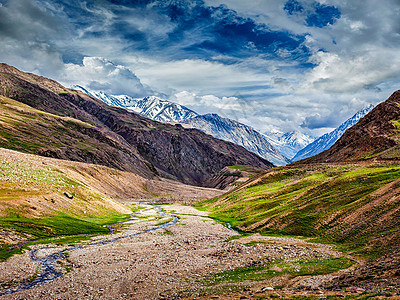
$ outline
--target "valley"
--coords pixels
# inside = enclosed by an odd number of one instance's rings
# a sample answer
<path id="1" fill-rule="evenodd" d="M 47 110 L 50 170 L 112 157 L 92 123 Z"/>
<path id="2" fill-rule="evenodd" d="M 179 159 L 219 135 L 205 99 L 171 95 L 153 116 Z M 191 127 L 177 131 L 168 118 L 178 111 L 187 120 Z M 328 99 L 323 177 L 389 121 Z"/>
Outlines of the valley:
<path id="1" fill-rule="evenodd" d="M 98 1 L 0 0 L 0 300 L 126 300 L 220 299 L 369 300 L 400 299 L 400 79 L 399 24 L 400 1 L 296 0 L 252 1 L 224 0 L 104 0 Z"/>
<path id="2" fill-rule="evenodd" d="M 359 297 L 366 295 L 396 295 L 396 288 L 388 288 L 392 281 L 387 282 L 383 289 L 376 284 L 364 286 L 362 281 L 342 283 L 368 266 L 369 257 L 351 251 L 327 240 L 311 242 L 308 232 L 262 232 L 255 227 L 249 231 L 238 223 L 240 217 L 226 215 L 211 208 L 210 203 L 215 203 L 217 207 L 222 199 L 246 191 L 252 183 L 261 182 L 281 191 L 281 195 L 293 191 L 293 184 L 300 184 L 303 177 L 311 191 L 315 189 L 310 183 L 319 184 L 329 178 L 312 172 L 320 173 L 322 166 L 308 167 L 307 171 L 293 172 L 286 167 L 260 173 L 238 166 L 234 168 L 249 171 L 248 179 L 226 194 L 220 190 L 190 186 L 164 179 L 146 179 L 132 173 L 119 171 L 101 166 L 42 157 L 1 149 L 2 173 L 0 182 L 2 186 L 2 212 L 7 213 L 2 218 L 2 250 L 27 240 L 40 239 L 8 254 L 0 264 L 1 299 L 68 299 L 72 298 L 87 299 L 172 299 L 181 298 L 260 299 L 272 297 Z M 335 170 L 346 170 L 355 177 L 360 176 L 372 177 L 390 171 L 387 181 L 396 180 L 396 166 L 384 167 L 330 166 L 324 168 L 333 177 Z M 70 231 L 76 228 L 80 231 L 68 232 L 60 230 L 50 217 L 60 214 L 65 217 L 59 221 Z M 239 234 L 215 219 L 228 222 L 242 230 Z M 107 235 L 108 228 L 100 225 L 114 223 L 113 232 Z M 271 192 L 270 188 L 264 188 L 263 194 Z M 160 215 L 158 209 L 165 211 L 167 215 Z M 81 225 L 90 223 L 94 228 Z M 295 182 L 291 182 L 291 176 L 295 176 Z M 249 202 L 248 208 L 255 207 Z M 243 217 L 251 216 L 242 212 Z"/>
<path id="3" fill-rule="evenodd" d="M 303 240 L 288 238 L 263 237 L 258 235 L 236 238 L 238 234 L 211 219 L 206 214 L 191 207 L 177 204 L 156 206 L 168 212 L 160 216 L 154 206 L 142 203 L 132 202 L 136 210 L 131 221 L 124 223 L 113 235 L 102 235 L 78 242 L 74 245 L 32 245 L 31 250 L 13 257 L 0 265 L 2 289 L 0 293 L 7 299 L 38 299 L 70 298 L 89 299 L 95 298 L 110 299 L 165 299 L 201 297 L 205 299 L 220 297 L 224 299 L 238 299 L 245 296 L 256 297 L 308 295 L 306 296 L 335 295 L 339 292 L 323 291 L 319 286 L 342 273 L 341 269 L 354 269 L 356 261 L 326 245 L 309 243 Z M 53 273 L 42 275 L 48 268 L 43 268 L 43 263 L 51 264 Z M 354 294 L 350 292 L 343 292 L 339 295 Z M 172 219 L 171 215 L 175 216 L 177 223 Z"/>
<path id="4" fill-rule="evenodd" d="M 363 299 L 370 297 L 395 298 L 400 295 L 399 208 L 400 165 L 398 151 L 399 91 L 362 118 L 363 113 L 354 115 L 361 120 L 347 130 L 334 135 L 338 140 L 331 148 L 312 157 L 279 168 L 263 158 L 239 145 L 218 139 L 201 131 L 176 124 L 160 123 L 119 107 L 110 106 L 91 96 L 62 86 L 55 81 L 0 64 L 0 215 L 0 297 L 6 299 L 204 299 L 335 298 Z M 250 134 L 245 141 L 270 147 L 258 133 L 228 119 L 223 120 L 217 115 L 205 115 L 194 119 L 208 118 L 216 129 L 226 124 L 226 134 L 245 132 Z M 287 137 L 296 148 L 296 133 L 293 139 Z"/>

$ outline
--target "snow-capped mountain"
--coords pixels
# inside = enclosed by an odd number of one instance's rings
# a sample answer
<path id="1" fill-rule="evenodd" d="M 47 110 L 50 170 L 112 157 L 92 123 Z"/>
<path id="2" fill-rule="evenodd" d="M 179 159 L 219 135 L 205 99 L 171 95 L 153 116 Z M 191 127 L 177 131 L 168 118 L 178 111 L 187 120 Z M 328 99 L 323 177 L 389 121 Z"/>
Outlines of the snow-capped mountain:
<path id="1" fill-rule="evenodd" d="M 179 122 L 186 127 L 196 128 L 217 138 L 235 143 L 242 146 L 248 150 L 266 159 L 276 165 L 284 165 L 290 162 L 286 157 L 282 155 L 279 151 L 272 146 L 264 136 L 249 126 L 243 124 L 227 118 L 223 118 L 216 114 L 206 114 Z"/>
<path id="2" fill-rule="evenodd" d="M 266 133 L 264 134 L 268 141 L 281 153 L 286 157 L 292 159 L 296 154 L 296 153 L 314 141 L 314 138 L 306 135 L 298 131 L 292 131 L 284 133 L 277 131 L 274 132 Z"/>
<path id="3" fill-rule="evenodd" d="M 90 89 L 77 85 L 72 86 L 73 89 L 79 90 L 86 94 L 90 95 L 98 99 L 111 106 L 124 107 L 132 106 L 135 101 L 136 103 L 136 99 L 130 98 L 129 101 L 124 99 L 120 99 L 114 96 L 110 95 L 107 94 L 101 91 L 94 91 Z"/>
<path id="4" fill-rule="evenodd" d="M 128 109 L 138 113 L 154 120 L 162 122 L 168 122 L 172 121 L 177 122 L 198 116 L 197 113 L 184 106 L 165 100 L 159 98 L 154 96 L 149 96 L 142 99 L 137 99 L 135 103 L 131 97 L 124 95 L 122 96 L 114 96 L 122 102 L 127 103 L 131 103 L 131 105 L 125 107 Z"/>
<path id="5" fill-rule="evenodd" d="M 276 149 L 272 146 L 264 136 L 252 128 L 241 123 L 212 114 L 201 116 L 195 112 L 184 106 L 153 96 L 146 97 L 142 99 L 137 99 L 124 95 L 108 95 L 103 92 L 98 92 L 79 86 L 72 87 L 77 89 L 98 99 L 112 106 L 124 107 L 125 108 L 157 121 L 164 122 L 177 122 L 187 127 L 198 129 L 217 138 L 235 143 L 264 158 L 276 165 L 284 165 L 291 162 Z"/>
<path id="6" fill-rule="evenodd" d="M 364 116 L 371 111 L 375 107 L 371 104 L 359 111 L 354 115 L 343 123 L 337 128 L 331 132 L 323 135 L 307 146 L 301 150 L 293 157 L 292 161 L 296 161 L 310 157 L 320 153 L 328 149 L 343 135 L 346 130 L 354 125 Z"/>
<path id="7" fill-rule="evenodd" d="M 125 95 L 109 95 L 103 92 L 99 92 L 88 89 L 81 86 L 76 85 L 72 87 L 96 98 L 112 106 L 122 107 L 157 121 L 164 122 L 179 122 L 186 119 L 198 116 L 197 113 L 184 106 L 153 96 L 149 96 L 142 99 L 138 99 Z"/>

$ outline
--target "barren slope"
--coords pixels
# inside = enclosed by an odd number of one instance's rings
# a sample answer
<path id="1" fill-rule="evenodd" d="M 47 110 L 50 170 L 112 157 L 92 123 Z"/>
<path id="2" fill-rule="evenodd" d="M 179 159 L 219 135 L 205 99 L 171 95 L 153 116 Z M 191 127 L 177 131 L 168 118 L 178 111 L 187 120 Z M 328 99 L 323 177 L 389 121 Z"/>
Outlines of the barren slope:
<path id="1" fill-rule="evenodd" d="M 30 227 L 38 225 L 38 229 L 48 227 L 52 222 L 51 218 L 62 216 L 73 222 L 106 220 L 112 217 L 130 213 L 130 209 L 120 203 L 123 198 L 125 202 L 133 198 L 137 200 L 154 201 L 186 202 L 196 196 L 200 200 L 216 196 L 222 192 L 216 190 L 189 186 L 176 182 L 171 182 L 161 179 L 149 180 L 131 172 L 121 171 L 102 166 L 42 157 L 38 156 L 0 148 L 0 228 L 2 232 L 0 236 L 0 244 L 13 244 L 28 239 L 37 238 L 38 231 L 32 232 Z M 58 228 L 48 232 L 48 236 L 68 234 L 57 232 Z M 59 219 L 60 226 L 67 220 Z M 28 227 L 20 226 L 27 223 Z M 174 190 L 179 190 L 175 195 Z"/>

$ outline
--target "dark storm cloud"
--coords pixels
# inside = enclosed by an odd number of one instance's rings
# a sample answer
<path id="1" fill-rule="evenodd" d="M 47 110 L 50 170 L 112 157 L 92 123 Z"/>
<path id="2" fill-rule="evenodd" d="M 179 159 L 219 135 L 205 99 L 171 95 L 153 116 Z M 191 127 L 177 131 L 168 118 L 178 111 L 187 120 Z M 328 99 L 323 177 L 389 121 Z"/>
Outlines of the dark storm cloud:
<path id="1" fill-rule="evenodd" d="M 1 1 L 0 12 L 0 38 L 1 42 L 0 53 L 0 59 L 3 61 L 18 67 L 22 67 L 25 70 L 39 72 L 43 71 L 49 75 L 54 75 L 56 71 L 63 67 L 60 53 L 54 44 L 51 37 L 57 35 L 60 37 L 65 35 L 65 31 L 56 18 L 50 11 L 34 2 L 27 0 L 23 0 L 15 1 Z"/>
<path id="2" fill-rule="evenodd" d="M 2 6 L 0 6 L 0 36 L 5 37 L 12 38 L 16 40 L 26 40 L 45 39 L 46 35 L 61 29 L 58 25 L 55 18 L 44 9 L 27 0 L 21 0 L 19 1 L 9 1 L 3 2 Z"/>
<path id="3" fill-rule="evenodd" d="M 334 24 L 341 16 L 339 9 L 334 6 L 330 5 L 322 4 L 317 2 L 313 2 L 312 5 L 307 5 L 307 3 L 302 4 L 301 2 L 294 0 L 290 0 L 285 3 L 284 9 L 288 15 L 294 15 L 303 16 L 305 19 L 306 26 L 323 28 L 325 26 Z"/>
<path id="4" fill-rule="evenodd" d="M 125 45 L 125 51 L 136 52 L 145 51 L 173 59 L 195 58 L 206 59 L 211 59 L 220 54 L 240 58 L 262 53 L 271 57 L 280 58 L 276 52 L 283 49 L 296 55 L 298 59 L 306 61 L 309 56 L 308 49 L 302 46 L 306 36 L 291 34 L 287 31 L 273 30 L 262 24 L 257 24 L 253 19 L 240 17 L 236 12 L 223 5 L 215 7 L 205 5 L 204 1 L 177 1 L 89 1 L 84 4 L 80 1 L 63 1 L 63 10 L 74 25 L 82 31 L 81 39 L 96 39 L 110 36 L 120 39 Z"/>

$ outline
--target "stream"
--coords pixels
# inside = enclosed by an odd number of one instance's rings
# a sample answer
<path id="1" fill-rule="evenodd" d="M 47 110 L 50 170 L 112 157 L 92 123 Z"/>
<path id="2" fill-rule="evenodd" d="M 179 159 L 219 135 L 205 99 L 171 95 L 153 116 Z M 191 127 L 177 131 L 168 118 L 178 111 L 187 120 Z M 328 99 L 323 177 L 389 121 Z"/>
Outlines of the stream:
<path id="1" fill-rule="evenodd" d="M 157 210 L 157 214 L 172 218 L 172 220 L 168 222 L 151 229 L 149 229 L 128 235 L 114 238 L 77 246 L 73 246 L 45 256 L 41 258 L 37 257 L 40 250 L 48 250 L 52 247 L 44 247 L 32 250 L 31 250 L 29 254 L 32 261 L 40 263 L 41 272 L 36 278 L 31 281 L 9 289 L 7 291 L 0 293 L 0 296 L 13 294 L 20 291 L 31 289 L 52 281 L 64 275 L 64 273 L 57 270 L 57 262 L 64 258 L 66 252 L 73 251 L 77 249 L 81 249 L 97 245 L 104 245 L 113 243 L 119 240 L 143 234 L 160 229 L 175 225 L 178 221 L 178 217 L 170 215 L 165 212 L 159 207 L 155 205 L 147 204 L 145 205 L 150 205 Z M 111 227 L 116 225 L 129 222 L 133 220 L 134 214 L 132 214 L 130 219 L 125 221 L 106 226 L 110 229 L 110 234 L 114 233 L 115 229 Z M 145 204 L 144 202 L 139 204 Z"/>

